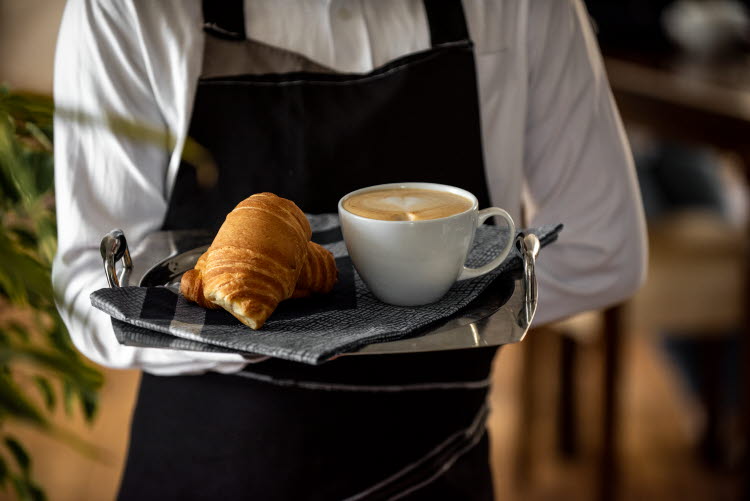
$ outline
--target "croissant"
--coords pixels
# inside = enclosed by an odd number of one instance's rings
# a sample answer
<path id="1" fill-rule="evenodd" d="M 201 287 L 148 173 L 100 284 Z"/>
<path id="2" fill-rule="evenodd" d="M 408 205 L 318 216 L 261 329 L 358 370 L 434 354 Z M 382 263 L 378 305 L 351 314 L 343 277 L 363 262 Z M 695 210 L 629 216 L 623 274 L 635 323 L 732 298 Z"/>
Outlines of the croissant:
<path id="1" fill-rule="evenodd" d="M 269 193 L 260 193 L 252 196 L 239 203 L 227 216 L 207 253 L 201 274 L 205 298 L 226 310 L 252 329 L 259 329 L 281 301 L 291 296 L 304 263 L 311 232 L 309 224 L 301 210 L 292 202 Z"/>
<path id="2" fill-rule="evenodd" d="M 202 254 L 196 263 L 194 269 L 188 271 L 183 274 L 180 285 L 181 292 L 185 298 L 196 303 L 205 308 L 212 309 L 217 309 L 221 308 L 206 299 L 203 288 L 202 271 L 205 265 L 205 260 L 208 252 Z"/>
<path id="3" fill-rule="evenodd" d="M 331 252 L 314 242 L 308 242 L 307 245 L 308 250 L 305 263 L 302 269 L 292 297 L 297 298 L 306 297 L 314 293 L 327 293 L 331 291 L 337 281 L 338 271 L 336 267 L 335 260 Z"/>
<path id="4" fill-rule="evenodd" d="M 292 202 L 269 193 L 260 193 L 252 196 L 240 203 L 227 217 L 210 247 L 199 259 L 194 268 L 182 276 L 181 291 L 185 297 L 207 308 L 222 307 L 252 329 L 259 329 L 281 301 L 290 297 L 303 297 L 314 292 L 329 292 L 334 285 L 337 273 L 333 256 L 325 249 L 309 241 L 311 234 L 309 223 L 299 208 Z"/>
<path id="5" fill-rule="evenodd" d="M 337 280 L 338 272 L 333 255 L 327 250 L 315 242 L 307 242 L 308 252 L 294 291 L 291 297 L 296 298 L 307 297 L 315 293 L 327 293 L 331 291 Z M 186 299 L 197 303 L 204 308 L 213 309 L 219 309 L 219 306 L 209 301 L 204 295 L 201 270 L 202 271 L 208 251 L 198 259 L 194 268 L 184 273 L 181 279 L 181 292 Z"/>

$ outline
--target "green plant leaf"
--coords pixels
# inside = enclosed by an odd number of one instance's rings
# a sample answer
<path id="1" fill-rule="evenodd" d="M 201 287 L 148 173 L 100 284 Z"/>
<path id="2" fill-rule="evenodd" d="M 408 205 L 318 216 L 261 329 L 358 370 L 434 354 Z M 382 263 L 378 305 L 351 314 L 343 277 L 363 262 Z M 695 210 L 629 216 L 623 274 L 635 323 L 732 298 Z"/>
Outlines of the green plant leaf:
<path id="1" fill-rule="evenodd" d="M 33 187 L 37 198 L 52 189 L 54 179 L 53 164 L 53 160 L 47 152 L 43 151 L 25 150 L 22 148 L 20 153 L 21 159 L 30 173 L 30 177 L 33 181 L 34 185 Z"/>
<path id="2" fill-rule="evenodd" d="M 31 467 L 31 459 L 25 448 L 13 436 L 6 435 L 4 440 L 6 447 L 15 460 L 18 466 L 25 476 L 29 475 Z"/>
<path id="3" fill-rule="evenodd" d="M 56 223 L 53 212 L 46 211 L 37 218 L 37 235 L 39 240 L 38 249 L 38 256 L 41 262 L 45 265 L 47 269 L 51 269 L 51 265 L 56 251 L 57 243 L 57 232 Z"/>
<path id="4" fill-rule="evenodd" d="M 32 501 L 46 501 L 47 497 L 41 487 L 34 483 L 29 480 L 28 487 Z"/>
<path id="5" fill-rule="evenodd" d="M 20 202 L 20 194 L 17 188 L 13 182 L 9 174 L 8 169 L 3 168 L 3 161 L 0 157 L 0 207 L 6 209 Z"/>
<path id="6" fill-rule="evenodd" d="M 91 391 L 79 391 L 78 394 L 82 412 L 87 422 L 92 422 L 96 415 L 98 408 L 99 400 L 98 393 Z"/>
<path id="7" fill-rule="evenodd" d="M 15 321 L 10 321 L 6 327 L 6 329 L 9 333 L 13 334 L 14 338 L 18 339 L 24 343 L 29 342 L 30 338 L 30 334 L 25 326 Z"/>
<path id="8" fill-rule="evenodd" d="M 16 138 L 16 131 L 11 120 L 0 120 L 0 168 L 3 172 L 3 186 L 13 198 L 23 207 L 27 207 L 39 196 L 31 169 L 27 168 L 23 158 L 24 151 Z"/>
<path id="9" fill-rule="evenodd" d="M 56 309 L 51 312 L 50 316 L 53 322 L 52 328 L 48 332 L 48 338 L 53 348 L 78 360 L 80 357 L 74 347 L 64 323 Z"/>
<path id="10" fill-rule="evenodd" d="M 16 475 L 11 475 L 12 484 L 16 493 L 17 497 L 19 501 L 31 501 L 31 497 L 28 488 L 28 482 L 24 477 Z"/>
<path id="11" fill-rule="evenodd" d="M 18 162 L 16 161 L 17 149 L 13 135 L 13 131 L 11 126 L 0 114 L 0 196 L 0 201 L 3 207 L 7 208 L 21 202 L 22 195 L 13 175 L 14 169 L 18 169 Z"/>
<path id="12" fill-rule="evenodd" d="M 34 381 L 41 394 L 44 399 L 46 408 L 50 411 L 54 411 L 56 404 L 56 396 L 52 386 L 48 379 L 42 376 L 36 375 L 38 376 L 34 376 Z"/>
<path id="13" fill-rule="evenodd" d="M 67 416 L 72 416 L 73 412 L 73 405 L 75 397 L 75 393 L 73 385 L 67 380 L 63 380 L 62 384 L 63 402 L 64 408 Z"/>
<path id="14" fill-rule="evenodd" d="M 4 488 L 6 486 L 8 475 L 8 468 L 6 463 L 3 457 L 1 455 L 0 458 L 0 488 Z"/>
<path id="15" fill-rule="evenodd" d="M 95 369 L 83 364 L 78 360 L 65 354 L 54 352 L 31 345 L 17 345 L 0 349 L 0 364 L 12 358 L 19 359 L 23 358 L 36 364 L 40 367 L 57 373 L 68 381 L 75 387 L 87 390 L 98 389 L 103 382 L 102 374 Z"/>
<path id="16" fill-rule="evenodd" d="M 45 494 L 41 488 L 36 484 L 33 481 L 29 476 L 21 475 L 14 475 L 12 474 L 8 476 L 10 478 L 18 500 L 21 501 L 44 501 L 47 499 Z"/>
<path id="17" fill-rule="evenodd" d="M 8 375 L 3 374 L 0 378 L 0 414 L 4 417 L 12 417 L 16 419 L 25 421 L 42 428 L 49 428 L 49 423 L 42 413 L 34 404 L 30 402 Z"/>
<path id="18" fill-rule="evenodd" d="M 29 133 L 37 142 L 43 149 L 45 153 L 49 153 L 53 152 L 53 147 L 50 135 L 33 122 L 29 121 L 25 121 L 24 125 L 26 129 Z M 49 155 L 45 155 L 45 157 L 50 158 Z"/>
<path id="19" fill-rule="evenodd" d="M 10 92 L 7 88 L 3 88 L 0 92 L 0 111 L 12 117 L 17 121 L 34 123 L 44 131 L 49 137 L 52 127 L 52 123 L 54 108 L 54 102 L 52 97 L 46 95 L 22 91 L 18 91 Z"/>
<path id="20" fill-rule="evenodd" d="M 53 294 L 50 278 L 50 270 L 44 268 L 42 264 L 20 249 L 3 231 L 0 235 L 0 262 L 4 264 L 0 269 L 0 284 L 12 303 L 23 305 L 28 304 L 30 298 L 49 301 Z"/>
<path id="21" fill-rule="evenodd" d="M 6 228 L 13 235 L 14 235 L 19 244 L 25 249 L 36 249 L 38 244 L 38 238 L 36 234 L 31 231 L 27 228 L 19 225 L 13 225 Z"/>
<path id="22" fill-rule="evenodd" d="M 75 405 L 80 405 L 82 413 L 89 421 L 95 416 L 102 374 L 91 367 L 75 349 L 55 306 L 50 274 L 57 241 L 54 195 L 53 119 L 55 108 L 52 97 L 12 91 L 0 85 L 0 238 L 0 301 L 25 307 L 33 316 L 34 323 L 27 326 L 4 324 L 0 331 L 0 427 L 11 420 L 21 420 L 33 424 L 51 436 L 64 441 L 84 454 L 98 454 L 94 447 L 68 432 L 49 423 L 43 411 L 51 411 L 61 404 L 70 416 Z M 140 141 L 172 149 L 175 139 L 161 127 L 142 126 L 121 117 L 98 115 L 63 108 L 56 111 L 60 120 L 76 120 L 79 127 L 108 127 L 110 132 L 134 141 Z M 0 456 L 0 485 L 11 483 L 19 499 L 37 501 L 45 500 L 44 493 L 28 474 L 30 465 L 21 476 Z M 184 155 L 186 161 L 197 166 L 200 180 L 211 179 L 213 161 L 205 149 L 188 139 Z M 13 378 L 17 364 L 30 365 L 34 370 L 33 382 L 36 389 L 18 386 Z M 21 445 L 10 436 L 5 445 L 19 460 L 25 453 Z M 37 406 L 30 397 L 29 392 L 40 392 L 45 407 Z M 63 387 L 58 394 L 58 384 Z"/>

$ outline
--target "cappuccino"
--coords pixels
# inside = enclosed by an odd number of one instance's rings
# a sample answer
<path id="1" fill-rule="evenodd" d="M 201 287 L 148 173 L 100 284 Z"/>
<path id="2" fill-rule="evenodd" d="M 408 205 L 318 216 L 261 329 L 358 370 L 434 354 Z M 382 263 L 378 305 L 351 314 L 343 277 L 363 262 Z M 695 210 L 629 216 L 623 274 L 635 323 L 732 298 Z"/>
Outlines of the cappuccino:
<path id="1" fill-rule="evenodd" d="M 497 268 L 509 254 L 514 243 L 515 225 L 510 215 L 502 209 L 494 207 L 478 210 L 478 200 L 468 191 L 447 185 L 414 182 L 378 185 L 351 192 L 339 201 L 338 212 L 342 232 L 351 260 L 359 275 L 375 297 L 387 303 L 402 306 L 414 306 L 432 303 L 441 298 L 456 281 L 481 276 Z M 507 221 L 509 238 L 505 239 L 504 246 L 491 261 L 477 268 L 468 268 L 465 264 L 477 226 L 493 215 Z"/>
<path id="2" fill-rule="evenodd" d="M 371 219 L 391 221 L 417 221 L 438 219 L 462 213 L 471 209 L 474 201 L 459 195 L 445 191 L 413 188 L 394 188 L 370 191 L 353 195 L 345 200 L 342 205 L 345 210 L 359 216 Z"/>

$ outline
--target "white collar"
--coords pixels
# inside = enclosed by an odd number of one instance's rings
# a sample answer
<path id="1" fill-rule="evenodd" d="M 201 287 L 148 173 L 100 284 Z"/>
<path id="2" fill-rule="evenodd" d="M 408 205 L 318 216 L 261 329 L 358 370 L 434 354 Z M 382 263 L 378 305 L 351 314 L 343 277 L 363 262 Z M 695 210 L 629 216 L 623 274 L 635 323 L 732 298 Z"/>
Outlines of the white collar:
<path id="1" fill-rule="evenodd" d="M 313 61 L 338 71 L 360 73 L 367 72 L 398 57 L 425 49 L 430 46 L 429 30 L 422 0 L 379 0 L 375 1 L 355 0 L 245 0 L 245 25 L 248 38 L 302 55 Z"/>

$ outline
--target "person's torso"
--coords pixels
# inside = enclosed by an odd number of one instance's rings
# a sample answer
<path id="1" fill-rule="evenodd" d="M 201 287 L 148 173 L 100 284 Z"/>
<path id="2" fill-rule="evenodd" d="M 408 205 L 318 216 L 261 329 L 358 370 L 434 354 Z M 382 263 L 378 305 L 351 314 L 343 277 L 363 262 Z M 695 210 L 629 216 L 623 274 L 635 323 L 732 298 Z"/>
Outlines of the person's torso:
<path id="1" fill-rule="evenodd" d="M 529 58 L 528 39 L 534 28 L 529 25 L 537 22 L 527 0 L 506 0 L 490 1 L 468 0 L 463 3 L 470 34 L 475 46 L 476 63 L 486 175 L 492 203 L 507 209 L 515 219 L 520 217 L 521 193 L 523 174 Z M 247 31 L 250 39 L 274 48 L 298 53 L 316 64 L 338 71 L 366 70 L 424 47 L 427 42 L 427 29 L 421 3 L 417 1 L 403 2 L 303 2 L 252 2 L 246 0 L 245 5 L 254 4 L 252 9 L 263 9 L 268 20 L 259 23 L 263 30 L 248 21 Z M 202 71 L 204 36 L 200 29 L 200 1 L 185 3 L 179 10 L 157 2 L 136 6 L 144 37 L 150 40 L 161 39 L 162 44 L 154 43 L 156 49 L 145 54 L 159 104 L 176 139 L 165 181 L 165 197 L 169 196 L 175 181 L 184 139 L 190 120 L 197 79 Z M 155 21 L 165 16 L 174 20 L 167 29 Z M 169 76 L 157 70 L 168 66 L 173 70 Z M 332 53 L 336 56 L 334 63 L 324 55 Z M 404 12 L 412 12 L 413 19 L 403 17 Z M 301 14 L 318 13 L 301 20 Z M 327 33 L 328 39 L 318 42 Z M 367 13 L 377 12 L 375 18 Z"/>

